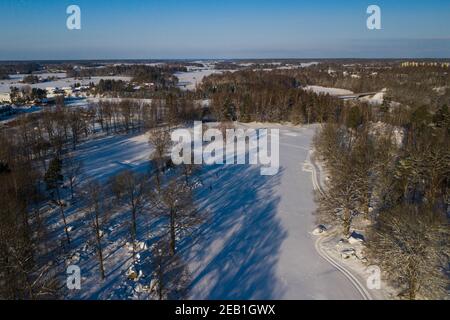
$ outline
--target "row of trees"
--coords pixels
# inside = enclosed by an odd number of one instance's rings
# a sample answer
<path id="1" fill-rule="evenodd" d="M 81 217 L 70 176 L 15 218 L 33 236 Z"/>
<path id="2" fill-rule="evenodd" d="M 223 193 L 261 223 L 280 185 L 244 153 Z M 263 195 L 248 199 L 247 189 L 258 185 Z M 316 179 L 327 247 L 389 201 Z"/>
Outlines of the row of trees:
<path id="1" fill-rule="evenodd" d="M 450 105 L 450 75 L 447 68 L 430 66 L 405 68 L 400 66 L 400 62 L 396 61 L 375 63 L 376 62 L 359 62 L 357 61 L 350 64 L 334 63 L 323 63 L 306 68 L 280 71 L 278 73 L 293 77 L 303 85 L 319 85 L 327 87 L 331 87 L 347 89 L 357 93 L 368 92 L 377 92 L 385 88 L 388 89 L 387 95 L 392 100 L 415 108 L 423 105 L 427 105 L 433 108 L 437 108 L 442 105 Z"/>
<path id="2" fill-rule="evenodd" d="M 90 67 L 78 69 L 74 69 L 71 65 L 67 66 L 66 72 L 68 77 L 73 77 L 78 78 L 98 76 L 127 76 L 132 77 L 132 82 L 139 83 L 153 83 L 157 89 L 166 89 L 176 84 L 177 80 L 173 74 L 177 72 L 188 71 L 184 65 L 175 63 L 173 64 L 150 65 L 140 64 L 133 64 L 111 65 L 104 66 L 100 68 L 98 67 Z"/>
<path id="3" fill-rule="evenodd" d="M 194 175 L 194 170 L 181 167 L 170 172 L 166 172 L 167 166 L 167 155 L 170 145 L 170 140 L 167 129 L 154 129 L 150 135 L 150 143 L 154 148 L 150 173 L 140 173 L 129 170 L 125 170 L 110 178 L 106 184 L 101 184 L 95 181 L 88 182 L 84 198 L 86 211 L 91 223 L 92 231 L 99 264 L 99 272 L 102 279 L 107 277 L 106 263 L 104 251 L 105 247 L 103 236 L 108 226 L 111 213 L 115 211 L 129 214 L 128 224 L 133 264 L 139 264 L 138 245 L 141 241 L 147 241 L 156 237 L 157 241 L 150 249 L 151 280 L 146 285 L 148 297 L 159 299 L 178 299 L 183 297 L 186 293 L 189 274 L 181 258 L 178 254 L 178 244 L 184 237 L 192 235 L 193 230 L 204 220 L 205 215 L 199 212 L 194 205 L 192 193 L 194 180 L 190 178 Z M 151 225 L 149 222 L 156 219 L 164 223 L 166 227 L 153 230 L 146 225 Z"/>
<path id="4" fill-rule="evenodd" d="M 435 87 L 449 85 L 449 78 L 442 68 L 401 69 L 395 66 L 378 65 L 368 66 L 361 64 L 353 67 L 360 77 L 348 77 L 342 73 L 348 70 L 340 65 L 320 65 L 298 70 L 289 70 L 266 72 L 245 71 L 209 76 L 204 82 L 200 91 L 206 96 L 211 98 L 211 107 L 216 119 L 223 121 L 264 121 L 302 123 L 321 122 L 325 124 L 315 140 L 318 154 L 324 162 L 329 176 L 326 191 L 318 196 L 318 214 L 320 222 L 340 225 L 343 234 L 349 238 L 357 221 L 369 221 L 367 255 L 370 260 L 382 267 L 388 276 L 402 291 L 401 295 L 411 299 L 434 297 L 443 297 L 448 294 L 449 250 L 449 226 L 448 221 L 450 174 L 449 134 L 450 130 L 450 120 L 445 92 L 438 94 Z M 370 106 L 359 101 L 346 103 L 325 95 L 318 95 L 300 90 L 300 84 L 317 84 L 334 87 L 344 87 L 357 92 L 376 91 L 388 86 L 388 95 L 381 106 Z M 393 106 L 392 99 L 402 104 Z"/>
<path id="5" fill-rule="evenodd" d="M 174 96 L 165 102 L 154 100 L 149 105 L 130 100 L 105 101 L 82 108 L 67 108 L 61 103 L 57 107 L 21 117 L 1 131 L 0 174 L 0 194 L 2 200 L 0 206 L 0 297 L 10 299 L 22 298 L 27 299 L 55 297 L 62 293 L 58 277 L 64 275 L 63 264 L 56 262 L 68 255 L 73 245 L 73 237 L 70 226 L 72 219 L 67 214 L 67 204 L 72 200 L 85 210 L 87 219 L 92 227 L 90 232 L 97 253 L 101 278 L 107 277 L 104 249 L 107 244 L 103 236 L 108 225 L 108 216 L 113 212 L 130 212 L 130 241 L 133 245 L 133 261 L 137 262 L 135 243 L 149 240 L 149 234 L 139 233 L 139 217 L 148 211 L 148 217 L 167 222 L 166 231 L 159 233 L 157 244 L 149 249 L 154 253 L 151 262 L 154 267 L 152 297 L 161 299 L 180 296 L 186 283 L 187 271 L 183 269 L 182 259 L 177 255 L 178 242 L 203 220 L 193 206 L 191 177 L 194 169 L 185 167 L 166 175 L 167 166 L 171 164 L 166 157 L 170 143 L 168 129 L 155 129 L 164 123 L 174 126 L 194 115 L 194 104 Z M 95 138 L 95 135 L 130 133 L 152 129 L 151 142 L 156 151 L 147 175 L 128 171 L 122 172 L 107 183 L 92 181 L 85 184 L 82 192 L 77 188 L 84 165 L 74 156 L 73 151 L 83 139 Z M 49 202 L 61 220 L 61 242 L 56 241 L 51 234 L 45 213 L 41 209 L 43 204 Z"/>
<path id="6" fill-rule="evenodd" d="M 30 102 L 39 101 L 46 98 L 47 94 L 45 90 L 37 88 L 33 88 L 27 85 L 20 88 L 16 87 L 12 87 L 10 88 L 10 92 L 11 102 L 14 104 L 24 104 Z"/>
<path id="7" fill-rule="evenodd" d="M 39 182 L 42 178 L 40 173 L 31 162 L 18 151 L 18 147 L 10 140 L 8 136 L 2 133 L 0 137 L 0 197 L 0 299 L 29 299 L 55 297 L 57 289 L 56 275 L 59 271 L 51 265 L 51 260 L 44 258 L 49 248 L 46 228 L 41 222 L 39 211 L 31 209 L 43 199 L 39 191 Z"/>
<path id="8" fill-rule="evenodd" d="M 220 75 L 214 75 L 207 78 L 202 86 L 202 90 L 211 100 L 211 108 L 216 118 L 221 121 L 230 121 L 235 120 L 243 122 L 259 121 L 264 122 L 291 122 L 295 124 L 321 122 L 338 116 L 343 105 L 342 101 L 327 95 L 319 95 L 299 88 L 299 82 L 293 77 L 270 72 L 258 71 L 242 71 L 233 73 L 227 73 Z"/>
<path id="9" fill-rule="evenodd" d="M 349 236 L 358 217 L 370 222 L 368 231 L 367 255 L 372 263 L 379 265 L 393 283 L 402 290 L 401 296 L 411 299 L 422 298 L 441 298 L 447 296 L 449 281 L 450 229 L 448 217 L 449 207 L 450 172 L 450 120 L 448 108 L 444 106 L 434 111 L 428 107 L 421 107 L 410 110 L 404 107 L 402 117 L 394 120 L 393 116 L 383 117 L 384 123 L 377 122 L 383 112 L 369 112 L 360 106 L 348 107 L 339 121 L 326 123 L 316 138 L 315 143 L 318 154 L 324 162 L 329 176 L 325 192 L 319 196 L 318 216 L 321 222 L 341 225 L 344 236 Z"/>
<path id="10" fill-rule="evenodd" d="M 39 63 L 31 62 L 4 62 L 0 63 L 0 75 L 3 75 L 3 79 L 7 79 L 10 77 L 7 75 L 16 74 L 31 74 L 32 72 L 39 71 L 43 68 L 42 67 Z M 0 79 L 2 79 L 1 76 Z"/>
<path id="11" fill-rule="evenodd" d="M 130 100 L 122 100 L 118 102 L 104 101 L 97 104 L 92 104 L 85 108 L 67 108 L 62 104 L 52 109 L 45 109 L 39 113 L 21 116 L 13 122 L 5 134 L 10 135 L 10 140 L 15 140 L 18 152 L 29 161 L 36 160 L 41 163 L 43 169 L 47 170 L 46 160 L 49 156 L 60 157 L 65 146 L 69 143 L 74 150 L 80 142 L 96 133 L 113 134 L 140 132 L 154 127 L 166 119 L 165 112 L 159 101 L 155 101 L 150 104 L 144 104 Z"/>

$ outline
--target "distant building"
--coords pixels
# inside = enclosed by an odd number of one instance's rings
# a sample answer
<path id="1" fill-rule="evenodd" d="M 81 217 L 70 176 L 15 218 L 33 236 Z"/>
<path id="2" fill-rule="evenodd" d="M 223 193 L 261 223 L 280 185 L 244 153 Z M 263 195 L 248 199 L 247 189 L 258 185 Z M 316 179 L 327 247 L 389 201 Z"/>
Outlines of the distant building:
<path id="1" fill-rule="evenodd" d="M 64 87 L 60 90 L 64 91 L 65 96 L 71 96 L 73 93 L 73 89 L 70 87 Z"/>
<path id="2" fill-rule="evenodd" d="M 409 61 L 405 62 L 402 62 L 401 65 L 403 67 L 437 67 L 448 68 L 450 67 L 450 63 L 448 62 L 424 62 Z"/>
<path id="3" fill-rule="evenodd" d="M 11 103 L 11 94 L 9 93 L 0 93 L 0 103 Z"/>
<path id="4" fill-rule="evenodd" d="M 336 71 L 330 68 L 329 68 L 327 72 L 329 75 L 335 75 L 336 73 Z"/>
<path id="5" fill-rule="evenodd" d="M 57 88 L 55 87 L 48 87 L 44 90 L 46 90 L 47 94 L 54 94 L 56 92 Z"/>

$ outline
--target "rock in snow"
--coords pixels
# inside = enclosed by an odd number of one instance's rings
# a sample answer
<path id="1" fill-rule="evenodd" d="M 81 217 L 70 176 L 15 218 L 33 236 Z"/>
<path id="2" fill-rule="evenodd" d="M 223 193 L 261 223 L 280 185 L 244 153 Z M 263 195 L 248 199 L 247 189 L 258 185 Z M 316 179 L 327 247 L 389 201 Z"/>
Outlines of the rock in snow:
<path id="1" fill-rule="evenodd" d="M 316 235 L 321 235 L 327 232 L 327 228 L 325 226 L 321 225 L 318 226 L 313 230 L 312 234 L 318 236 Z"/>
<path id="2" fill-rule="evenodd" d="M 364 242 L 364 236 L 355 232 L 354 231 L 348 239 L 348 242 L 351 244 L 361 243 Z"/>
<path id="3" fill-rule="evenodd" d="M 341 251 L 341 257 L 344 259 L 348 259 L 355 256 L 356 254 L 355 249 L 351 248 L 347 249 L 345 249 Z"/>

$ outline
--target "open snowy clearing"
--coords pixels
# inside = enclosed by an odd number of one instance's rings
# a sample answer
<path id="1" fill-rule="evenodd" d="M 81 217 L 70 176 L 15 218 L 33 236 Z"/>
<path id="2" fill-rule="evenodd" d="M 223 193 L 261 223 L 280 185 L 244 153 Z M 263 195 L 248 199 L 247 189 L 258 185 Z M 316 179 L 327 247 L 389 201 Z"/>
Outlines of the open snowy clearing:
<path id="1" fill-rule="evenodd" d="M 273 176 L 261 176 L 259 166 L 243 165 L 225 165 L 205 166 L 199 174 L 203 185 L 196 190 L 196 201 L 200 211 L 209 213 L 209 219 L 197 230 L 195 239 L 187 238 L 179 243 L 179 251 L 186 261 L 191 274 L 189 298 L 196 299 L 367 299 L 341 270 L 321 256 L 316 247 L 317 237 L 311 234 L 315 226 L 314 184 L 310 171 L 304 170 L 303 165 L 309 158 L 312 140 L 317 126 L 297 127 L 278 125 L 265 125 L 255 123 L 242 126 L 254 128 L 280 128 L 280 172 Z M 114 298 L 136 298 L 133 289 L 134 284 L 127 280 L 127 271 L 131 265 L 130 254 L 125 245 L 128 239 L 127 212 L 113 215 L 112 224 L 105 236 L 107 240 L 106 261 L 107 279 L 103 282 L 98 278 L 97 261 L 95 255 L 85 248 L 80 224 L 84 224 L 78 212 L 69 210 L 70 224 L 75 226 L 74 236 L 80 245 L 75 258 L 86 272 L 83 276 L 84 289 L 71 298 Z M 84 163 L 83 180 L 89 177 L 104 181 L 125 168 L 143 172 L 148 171 L 148 160 L 151 153 L 147 134 L 107 137 L 83 143 L 78 150 L 79 157 Z M 141 216 L 139 220 L 139 234 L 146 230 L 154 230 L 158 223 L 150 220 L 148 216 Z M 155 241 L 151 239 L 143 239 L 148 246 Z"/>
<path id="2" fill-rule="evenodd" d="M 384 89 L 372 96 L 369 96 L 360 98 L 360 101 L 362 101 L 366 102 L 371 105 L 382 105 L 384 101 L 384 98 L 386 94 L 387 89 Z"/>
<path id="3" fill-rule="evenodd" d="M 88 77 L 80 79 L 61 77 L 61 74 L 47 74 L 50 76 L 54 76 L 58 78 L 57 80 L 44 82 L 33 84 L 26 84 L 19 82 L 23 79 L 21 77 L 17 77 L 12 79 L 6 80 L 2 80 L 0 83 L 0 92 L 10 93 L 10 87 L 16 87 L 21 88 L 27 86 L 34 88 L 45 89 L 50 87 L 55 88 L 71 87 L 77 83 L 86 86 L 91 83 L 98 84 L 101 79 L 106 80 L 120 80 L 128 82 L 131 80 L 131 77 L 119 76 L 110 76 L 92 77 Z"/>
<path id="4" fill-rule="evenodd" d="M 302 166 L 308 156 L 316 126 L 303 127 L 269 126 L 280 128 L 280 173 L 274 176 L 260 176 L 258 167 L 246 166 L 221 166 L 211 167 L 204 175 L 205 185 L 212 185 L 212 190 L 202 190 L 197 197 L 201 209 L 211 212 L 211 222 L 204 226 L 196 243 L 188 252 L 193 281 L 191 287 L 191 298 L 196 299 L 360 299 L 364 298 L 349 280 L 336 268 L 320 256 L 315 247 L 316 238 L 311 234 L 315 224 L 313 213 L 315 206 L 311 173 L 302 170 Z M 259 127 L 258 123 L 250 127 Z"/>
<path id="5" fill-rule="evenodd" d="M 197 86 L 201 84 L 204 78 L 214 74 L 221 74 L 225 72 L 234 72 L 237 70 L 220 70 L 210 69 L 214 66 L 208 66 L 208 69 L 204 69 L 198 70 L 194 69 L 190 71 L 186 72 L 179 72 L 174 74 L 179 80 L 178 87 L 182 90 L 186 90 L 191 91 L 195 90 Z"/>
<path id="6" fill-rule="evenodd" d="M 223 73 L 223 72 L 219 70 L 208 69 L 204 69 L 202 70 L 195 70 L 187 72 L 181 72 L 175 73 L 175 75 L 179 80 L 178 87 L 183 90 L 189 90 L 191 91 L 196 89 L 197 85 L 201 84 L 204 78 L 213 74 L 219 74 Z"/>
<path id="7" fill-rule="evenodd" d="M 305 87 L 305 90 L 308 90 L 318 94 L 328 94 L 332 96 L 349 95 L 351 95 L 355 93 L 349 90 L 338 88 L 332 88 L 320 86 L 312 85 Z"/>

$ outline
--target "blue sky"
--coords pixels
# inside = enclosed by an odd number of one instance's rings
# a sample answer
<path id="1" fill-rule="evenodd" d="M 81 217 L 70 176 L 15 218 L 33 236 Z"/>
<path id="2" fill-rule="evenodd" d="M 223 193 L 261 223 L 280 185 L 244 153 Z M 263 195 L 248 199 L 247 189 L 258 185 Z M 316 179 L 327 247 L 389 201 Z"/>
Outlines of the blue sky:
<path id="1" fill-rule="evenodd" d="M 189 58 L 291 58 L 366 57 L 433 57 L 450 58 L 450 0 L 392 0 L 388 1 L 334 0 L 169 0 L 0 0 L 0 60 L 50 59 Z M 66 7 L 72 4 L 80 5 L 81 11 L 82 29 L 70 31 L 66 28 Z M 370 30 L 366 29 L 367 7 L 372 4 L 380 5 L 382 12 L 382 30 Z"/>

